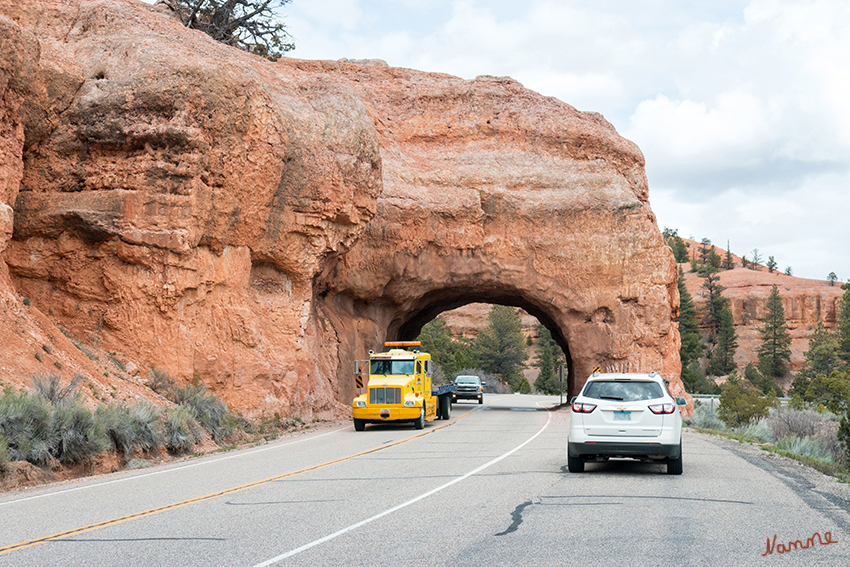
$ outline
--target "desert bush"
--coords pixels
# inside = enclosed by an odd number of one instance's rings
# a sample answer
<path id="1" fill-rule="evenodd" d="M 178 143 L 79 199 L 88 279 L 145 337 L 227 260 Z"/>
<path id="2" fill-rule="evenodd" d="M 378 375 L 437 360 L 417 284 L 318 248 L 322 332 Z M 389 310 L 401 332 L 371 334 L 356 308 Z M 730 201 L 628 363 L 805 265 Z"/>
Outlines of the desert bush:
<path id="1" fill-rule="evenodd" d="M 841 441 L 838 436 L 839 422 L 835 420 L 829 420 L 823 422 L 814 436 L 826 449 L 832 456 L 835 464 L 845 466 L 850 462 Z"/>
<path id="2" fill-rule="evenodd" d="M 718 417 L 731 427 L 739 427 L 768 416 L 770 407 L 776 404 L 776 398 L 759 398 L 760 392 L 748 381 L 742 380 L 737 376 L 737 372 L 733 371 L 723 388 L 720 399 L 720 405 L 718 409 Z"/>
<path id="3" fill-rule="evenodd" d="M 154 391 L 163 395 L 167 395 L 172 391 L 174 384 L 171 379 L 170 375 L 167 371 L 151 368 L 149 376 L 148 386 Z"/>
<path id="4" fill-rule="evenodd" d="M 26 392 L 17 392 L 6 390 L 0 400 L 0 433 L 6 438 L 8 459 L 13 461 L 26 460 L 39 465 L 48 465 L 54 463 L 53 448 L 56 443 L 55 433 L 52 424 L 52 409 L 50 404 L 44 397 L 31 395 Z"/>
<path id="5" fill-rule="evenodd" d="M 166 412 L 163 422 L 164 432 L 164 443 L 167 449 L 174 453 L 182 453 L 190 451 L 195 443 L 199 441 L 200 437 L 200 428 L 194 418 L 192 410 L 186 406 L 179 406 Z"/>
<path id="6" fill-rule="evenodd" d="M 94 456 L 107 450 L 109 446 L 109 440 L 92 412 L 82 404 L 82 400 L 78 397 L 74 397 L 54 406 L 53 425 L 55 432 L 56 443 L 54 447 L 54 454 L 62 464 L 72 464 L 91 460 Z"/>
<path id="7" fill-rule="evenodd" d="M 44 376 L 37 376 L 32 379 L 33 384 L 36 394 L 40 396 L 52 404 L 57 404 L 68 398 L 75 390 L 82 379 L 81 375 L 77 374 L 69 384 L 64 388 L 60 388 L 60 377 L 52 373 Z"/>
<path id="8" fill-rule="evenodd" d="M 774 443 L 778 439 L 774 435 L 768 423 L 767 419 L 763 418 L 756 421 L 753 421 L 743 426 L 737 430 L 740 435 L 746 439 L 753 440 L 760 443 Z"/>
<path id="9" fill-rule="evenodd" d="M 0 472 L 4 471 L 9 458 L 8 443 L 6 437 L 2 434 L 0 434 Z"/>
<path id="10" fill-rule="evenodd" d="M 102 405 L 97 408 L 95 415 L 96 419 L 102 426 L 114 449 L 121 452 L 125 459 L 129 459 L 133 452 L 135 447 L 135 430 L 130 419 L 129 409 L 123 405 L 112 404 L 108 405 Z"/>
<path id="11" fill-rule="evenodd" d="M 134 428 L 135 434 L 136 448 L 146 452 L 152 451 L 161 447 L 164 443 L 164 429 L 161 420 L 161 413 L 156 407 L 147 402 L 141 402 L 129 407 L 130 418 Z"/>
<path id="12" fill-rule="evenodd" d="M 114 449 L 121 452 L 125 459 L 129 460 L 137 449 L 145 452 L 150 451 L 162 446 L 163 442 L 162 426 L 159 422 L 159 412 L 149 403 L 145 402 L 128 407 L 124 405 L 112 404 L 108 406 L 100 406 L 96 413 L 96 418 L 101 424 Z"/>
<path id="13" fill-rule="evenodd" d="M 836 464 L 833 456 L 820 440 L 814 437 L 787 437 L 781 439 L 776 442 L 776 448 L 786 451 L 799 456 L 806 457 L 830 464 Z"/>
<path id="14" fill-rule="evenodd" d="M 685 423 L 690 426 L 706 429 L 718 430 L 721 431 L 727 428 L 725 423 L 721 421 L 716 412 L 711 405 L 705 403 L 695 404 L 695 409 L 692 416 L 685 419 Z"/>
<path id="15" fill-rule="evenodd" d="M 823 416 L 815 411 L 796 409 L 792 407 L 781 407 L 771 412 L 768 422 L 773 433 L 777 439 L 794 436 L 795 437 L 807 437 L 814 436 L 823 420 Z"/>
<path id="16" fill-rule="evenodd" d="M 837 432 L 837 437 L 839 444 L 843 449 L 844 462 L 850 464 L 850 408 L 849 408 L 842 417 Z"/>
<path id="17" fill-rule="evenodd" d="M 203 384 L 194 385 L 189 384 L 184 387 L 174 389 L 171 398 L 177 404 L 188 407 L 191 411 L 196 421 L 211 434 L 214 440 L 218 441 L 233 432 L 233 425 L 234 421 L 226 405 L 220 400 Z"/>

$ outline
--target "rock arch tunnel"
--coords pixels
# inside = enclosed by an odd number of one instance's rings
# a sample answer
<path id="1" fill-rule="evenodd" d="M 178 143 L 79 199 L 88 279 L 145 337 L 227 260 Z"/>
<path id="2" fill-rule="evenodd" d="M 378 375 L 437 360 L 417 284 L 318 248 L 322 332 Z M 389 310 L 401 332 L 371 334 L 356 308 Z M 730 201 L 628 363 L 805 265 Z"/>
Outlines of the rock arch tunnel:
<path id="1" fill-rule="evenodd" d="M 406 318 L 391 322 L 387 330 L 388 340 L 414 340 L 419 334 L 423 326 L 442 313 L 472 303 L 481 303 L 512 306 L 521 308 L 534 317 L 551 332 L 553 338 L 565 355 L 568 372 L 565 392 L 573 391 L 574 373 L 568 342 L 550 314 L 546 310 L 526 300 L 518 293 L 510 295 L 492 295 L 471 293 L 467 290 L 442 290 L 427 298 L 423 298 L 423 307 L 408 314 Z"/>
<path id="2" fill-rule="evenodd" d="M 471 302 L 497 303 L 522 307 L 547 326 L 570 360 L 569 392 L 575 394 L 594 367 L 664 372 L 679 389 L 678 333 L 674 320 L 678 306 L 675 262 L 660 233 L 650 207 L 642 153 L 597 114 L 580 112 L 557 100 L 535 94 L 510 79 L 481 77 L 473 81 L 429 77 L 429 82 L 416 82 L 416 92 L 396 99 L 360 80 L 355 87 L 375 119 L 382 160 L 382 189 L 376 204 L 376 214 L 349 249 L 327 261 L 313 282 L 317 317 L 329 323 L 338 348 L 336 364 L 339 401 L 347 403 L 354 391 L 349 363 L 388 339 L 410 339 L 438 313 Z"/>

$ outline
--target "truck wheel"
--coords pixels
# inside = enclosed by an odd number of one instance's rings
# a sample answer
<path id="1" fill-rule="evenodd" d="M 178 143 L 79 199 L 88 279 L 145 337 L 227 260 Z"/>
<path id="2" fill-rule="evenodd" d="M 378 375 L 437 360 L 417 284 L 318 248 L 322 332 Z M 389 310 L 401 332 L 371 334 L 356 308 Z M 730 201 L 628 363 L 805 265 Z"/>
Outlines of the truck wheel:
<path id="1" fill-rule="evenodd" d="M 445 398 L 444 410 L 443 415 L 443 420 L 449 420 L 451 417 L 452 404 L 451 403 L 450 398 Z"/>
<path id="2" fill-rule="evenodd" d="M 424 428 L 425 422 L 425 407 L 424 402 L 421 410 L 420 417 L 414 421 L 414 425 L 415 429 L 420 430 Z"/>
<path id="3" fill-rule="evenodd" d="M 364 431 L 365 429 L 365 421 L 360 419 L 354 419 L 353 421 L 354 423 L 354 427 L 355 431 Z"/>

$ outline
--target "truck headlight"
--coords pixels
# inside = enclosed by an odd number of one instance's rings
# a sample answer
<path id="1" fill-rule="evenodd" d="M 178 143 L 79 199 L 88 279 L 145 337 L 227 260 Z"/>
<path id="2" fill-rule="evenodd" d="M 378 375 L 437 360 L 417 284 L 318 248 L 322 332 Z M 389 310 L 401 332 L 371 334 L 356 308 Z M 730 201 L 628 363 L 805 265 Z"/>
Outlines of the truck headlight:
<path id="1" fill-rule="evenodd" d="M 413 400 L 407 400 L 404 402 L 404 406 L 407 407 L 415 407 L 415 401 Z"/>
<path id="2" fill-rule="evenodd" d="M 366 407 L 367 403 L 363 400 L 357 400 L 356 403 L 356 407 Z"/>

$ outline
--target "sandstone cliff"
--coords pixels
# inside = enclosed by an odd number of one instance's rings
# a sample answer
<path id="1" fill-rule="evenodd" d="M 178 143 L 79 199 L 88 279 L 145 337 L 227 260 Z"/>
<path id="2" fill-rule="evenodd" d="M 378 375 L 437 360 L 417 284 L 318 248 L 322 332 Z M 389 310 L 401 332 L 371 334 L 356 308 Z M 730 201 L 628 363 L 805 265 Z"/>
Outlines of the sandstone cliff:
<path id="1" fill-rule="evenodd" d="M 216 43 L 133 0 L 0 0 L 0 40 L 13 56 L 3 69 L 0 166 L 4 173 L 5 228 L 15 227 L 3 255 L 3 290 L 15 317 L 2 320 L 3 335 L 22 345 L 4 350 L 0 380 L 21 386 L 36 371 L 80 372 L 99 385 L 120 376 L 121 396 L 141 395 L 147 367 L 164 368 L 180 381 L 197 375 L 228 403 L 249 413 L 343 413 L 353 391 L 350 362 L 387 339 L 411 337 L 437 313 L 471 302 L 496 302 L 521 306 L 548 326 L 569 355 L 574 392 L 594 365 L 662 371 L 679 383 L 676 269 L 650 209 L 642 154 L 600 117 L 530 91 L 508 78 L 480 77 L 474 80 L 370 64 L 283 59 L 276 63 Z M 62 368 L 32 356 L 47 333 L 63 343 L 49 349 L 66 357 Z M 105 371 L 99 353 L 109 353 L 118 370 Z M 78 342 L 73 348 L 54 324 Z"/>
<path id="2" fill-rule="evenodd" d="M 729 300 L 739 344 L 734 359 L 741 372 L 749 362 L 757 365 L 757 350 L 762 342 L 759 330 L 763 325 L 762 320 L 766 312 L 766 304 L 773 285 L 777 285 L 782 300 L 790 335 L 792 339 L 790 369 L 794 371 L 801 369 L 805 363 L 804 355 L 808 348 L 809 339 L 820 322 L 828 329 L 835 329 L 838 306 L 844 292 L 839 285 L 830 286 L 829 282 L 788 276 L 780 272 L 769 273 L 763 266 L 758 272 L 738 266 L 734 269 L 720 271 L 720 284 L 727 288 L 721 294 Z M 690 266 L 682 263 L 687 288 L 692 295 L 698 310 L 704 302 L 702 285 L 703 281 L 697 274 L 688 272 Z M 790 385 L 790 379 L 781 385 L 787 389 Z"/>

